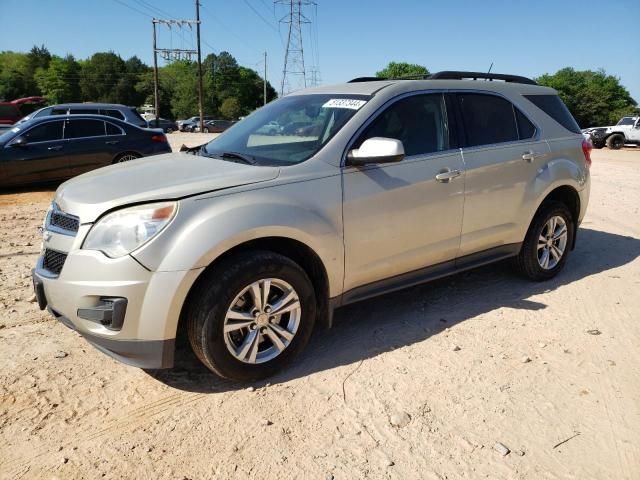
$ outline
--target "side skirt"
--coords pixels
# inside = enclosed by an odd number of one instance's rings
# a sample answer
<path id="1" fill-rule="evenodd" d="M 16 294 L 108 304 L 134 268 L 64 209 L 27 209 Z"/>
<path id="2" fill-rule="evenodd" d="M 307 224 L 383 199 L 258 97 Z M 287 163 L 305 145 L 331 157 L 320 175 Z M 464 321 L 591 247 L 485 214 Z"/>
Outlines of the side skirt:
<path id="1" fill-rule="evenodd" d="M 351 289 L 340 296 L 330 300 L 330 310 L 346 305 L 380 295 L 403 289 L 484 265 L 515 256 L 520 252 L 522 243 L 516 243 L 497 247 L 420 269 Z"/>

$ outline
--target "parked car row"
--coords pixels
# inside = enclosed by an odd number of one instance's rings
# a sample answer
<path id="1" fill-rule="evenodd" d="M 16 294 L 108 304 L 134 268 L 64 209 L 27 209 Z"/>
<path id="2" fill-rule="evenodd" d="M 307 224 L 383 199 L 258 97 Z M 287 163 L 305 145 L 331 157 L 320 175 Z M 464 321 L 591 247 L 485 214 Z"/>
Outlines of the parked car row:
<path id="1" fill-rule="evenodd" d="M 111 116 L 99 115 L 70 115 L 62 117 L 55 115 L 44 115 L 18 124 L 0 135 L 0 188 L 63 180 L 97 168 L 146 156 L 171 152 L 166 136 L 157 130 L 142 128 Z"/>
<path id="2" fill-rule="evenodd" d="M 218 119 L 208 116 L 204 116 L 203 133 L 221 133 L 237 122 L 234 121 Z M 200 116 L 195 116 L 185 120 L 179 120 L 176 122 L 179 130 L 185 132 L 199 132 L 200 128 L 199 124 L 200 120 Z"/>

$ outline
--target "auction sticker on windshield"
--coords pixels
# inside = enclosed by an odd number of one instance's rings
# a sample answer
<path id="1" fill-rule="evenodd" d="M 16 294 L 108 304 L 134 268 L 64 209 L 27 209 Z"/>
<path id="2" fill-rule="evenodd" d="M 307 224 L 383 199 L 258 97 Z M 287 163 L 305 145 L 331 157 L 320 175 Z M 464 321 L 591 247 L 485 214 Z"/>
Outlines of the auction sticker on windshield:
<path id="1" fill-rule="evenodd" d="M 366 102 L 365 100 L 353 99 L 340 98 L 338 99 L 331 99 L 324 104 L 322 108 L 340 108 L 357 110 L 363 106 Z"/>

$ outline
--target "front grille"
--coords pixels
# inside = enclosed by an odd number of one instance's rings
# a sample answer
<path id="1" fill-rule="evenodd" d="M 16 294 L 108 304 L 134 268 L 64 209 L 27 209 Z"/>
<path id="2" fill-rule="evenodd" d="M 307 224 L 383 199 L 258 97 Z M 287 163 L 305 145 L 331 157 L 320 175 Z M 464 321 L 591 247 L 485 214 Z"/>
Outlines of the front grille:
<path id="1" fill-rule="evenodd" d="M 67 254 L 50 249 L 46 249 L 44 253 L 43 266 L 44 269 L 56 275 L 59 275 L 67 258 Z"/>
<path id="2" fill-rule="evenodd" d="M 78 218 L 61 212 L 53 210 L 51 214 L 50 219 L 50 225 L 67 231 L 75 233 L 78 231 L 80 222 Z"/>

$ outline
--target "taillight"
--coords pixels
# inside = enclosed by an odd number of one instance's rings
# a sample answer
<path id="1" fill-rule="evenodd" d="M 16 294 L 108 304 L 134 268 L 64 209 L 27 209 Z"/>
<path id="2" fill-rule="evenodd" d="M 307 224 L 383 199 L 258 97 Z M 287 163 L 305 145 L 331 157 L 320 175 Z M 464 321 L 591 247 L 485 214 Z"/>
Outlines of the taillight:
<path id="1" fill-rule="evenodd" d="M 589 167 L 590 168 L 592 161 L 591 156 L 591 152 L 593 148 L 592 141 L 589 139 L 583 139 L 582 144 L 582 149 L 585 159 L 588 168 Z"/>
<path id="2" fill-rule="evenodd" d="M 158 134 L 151 136 L 151 140 L 156 142 L 167 143 L 167 139 L 165 135 L 163 134 Z"/>

